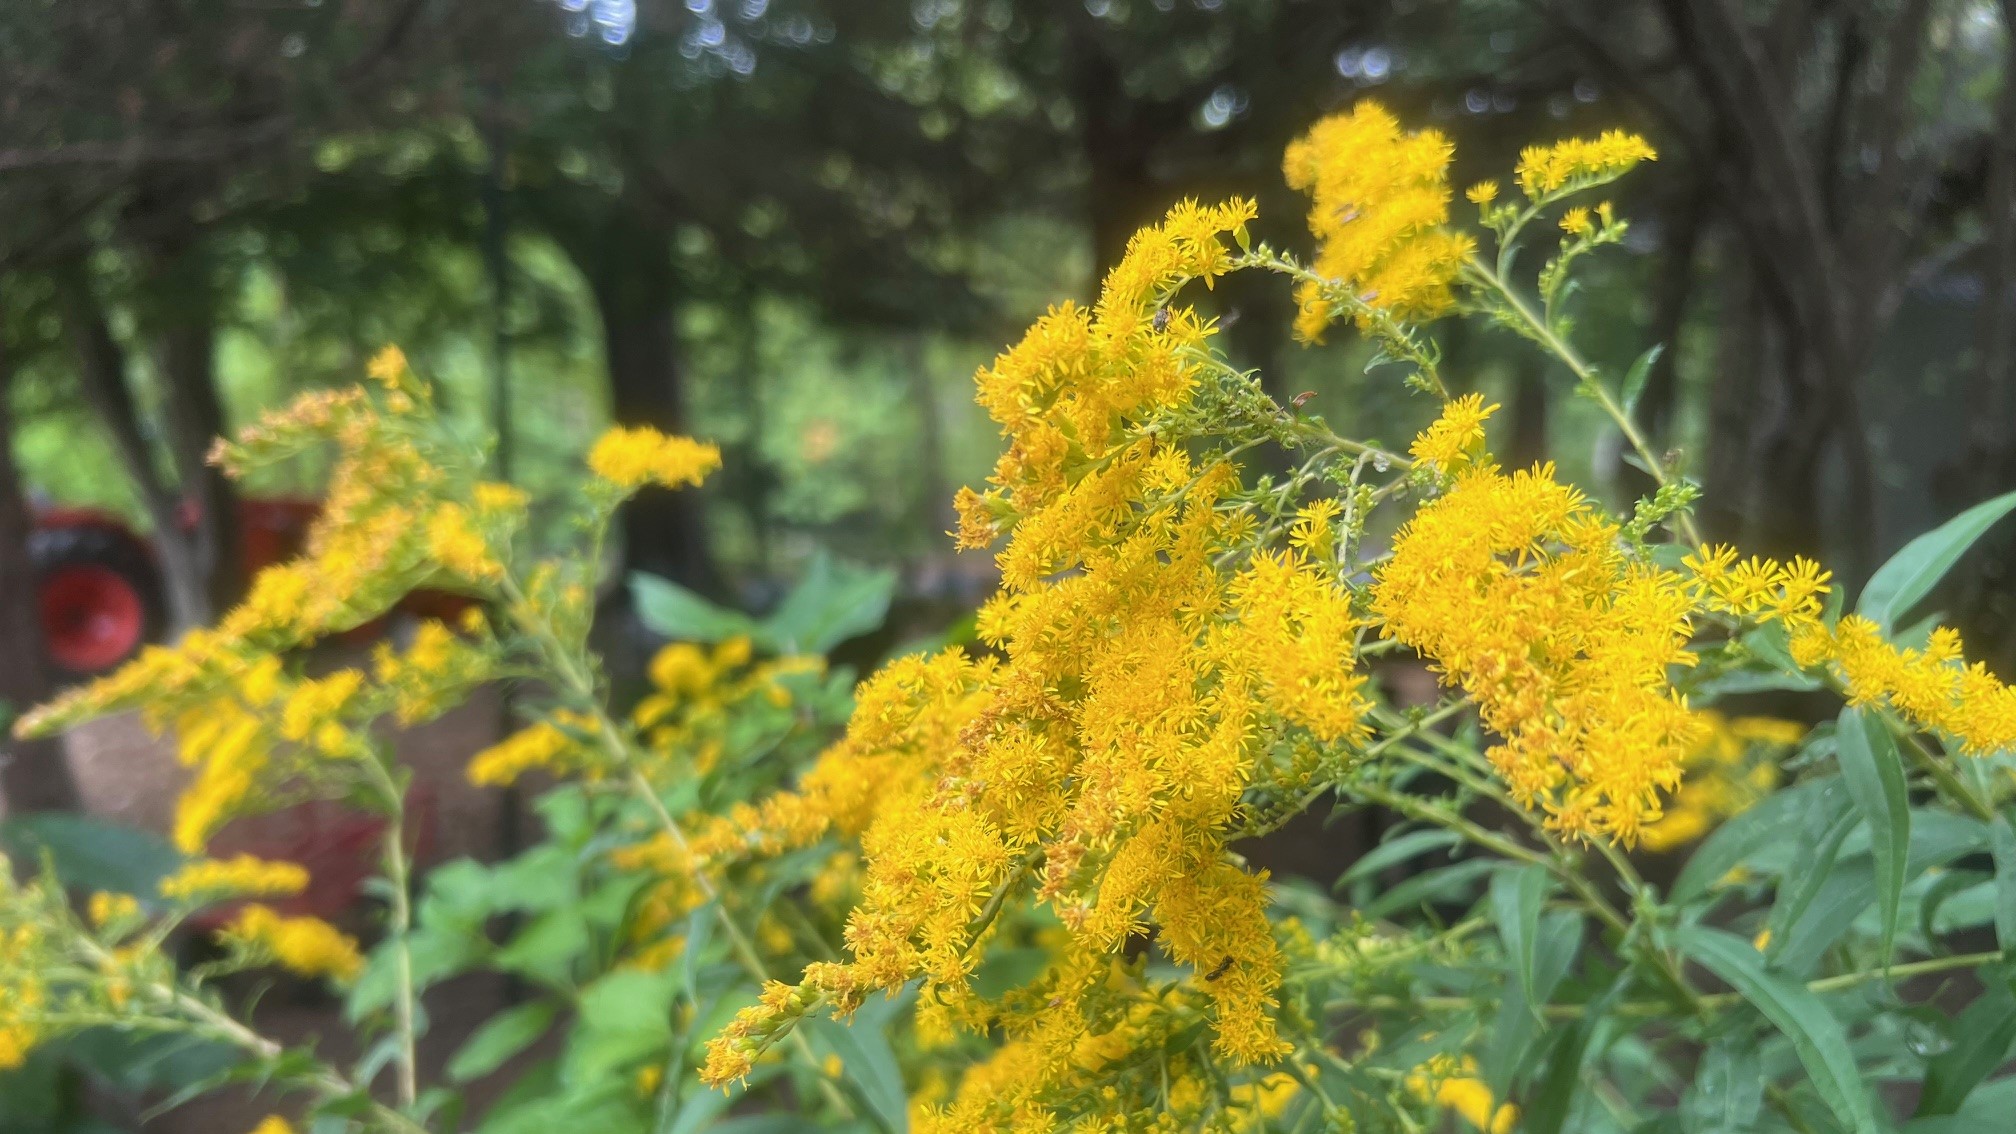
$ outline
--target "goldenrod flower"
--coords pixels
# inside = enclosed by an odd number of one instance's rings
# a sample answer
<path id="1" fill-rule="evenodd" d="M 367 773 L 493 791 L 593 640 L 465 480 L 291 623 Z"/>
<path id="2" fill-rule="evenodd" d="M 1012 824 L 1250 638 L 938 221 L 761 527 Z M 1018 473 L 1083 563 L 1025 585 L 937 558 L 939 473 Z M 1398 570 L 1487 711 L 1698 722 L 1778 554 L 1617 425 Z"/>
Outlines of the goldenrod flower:
<path id="1" fill-rule="evenodd" d="M 1424 506 L 1396 538 L 1392 557 L 1378 573 L 1372 607 L 1385 621 L 1383 633 L 1421 652 L 1476 701 L 1483 724 L 1504 739 L 1487 753 L 1520 804 L 1544 809 L 1554 827 L 1575 836 L 1606 835 L 1630 844 L 1645 824 L 1660 817 L 1660 794 L 1678 786 L 1684 756 L 1696 740 L 1699 724 L 1667 681 L 1668 666 L 1690 664 L 1691 598 L 1680 576 L 1637 563 L 1624 554 L 1616 525 L 1594 511 L 1578 492 L 1556 483 L 1550 466 L 1508 477 L 1487 466 L 1461 473 L 1447 495 Z"/>
<path id="2" fill-rule="evenodd" d="M 311 917 L 284 917 L 268 906 L 254 904 L 244 908 L 224 930 L 224 934 L 269 955 L 284 968 L 304 977 L 330 977 L 342 981 L 353 979 L 362 969 L 363 961 L 355 940 L 324 921 Z"/>
<path id="3" fill-rule="evenodd" d="M 270 1115 L 262 1119 L 248 1134 L 295 1134 L 295 1128 L 285 1119 L 277 1115 Z"/>
<path id="4" fill-rule="evenodd" d="M 1641 136 L 1612 129 L 1593 139 L 1568 139 L 1549 146 L 1528 147 L 1522 150 L 1516 173 L 1522 192 L 1533 199 L 1581 184 L 1593 185 L 1620 175 L 1641 162 L 1655 160 L 1656 152 Z"/>
<path id="5" fill-rule="evenodd" d="M 1849 701 L 1853 705 L 1888 705 L 1915 726 L 1957 738 L 1963 753 L 1984 756 L 2016 747 L 2016 689 L 1998 680 L 1982 663 L 1965 663 L 1960 635 L 1949 628 L 1937 628 L 1922 649 L 1901 648 L 1887 641 L 1875 623 L 1859 615 L 1845 615 L 1832 631 L 1816 621 L 1808 624 L 1791 639 L 1794 658 L 1804 666 L 1829 665 L 1846 685 Z"/>
<path id="6" fill-rule="evenodd" d="M 1701 838 L 1722 821 L 1744 811 L 1778 784 L 1778 757 L 1805 735 L 1805 727 L 1795 722 L 1765 717 L 1728 717 L 1714 710 L 1698 710 L 1697 715 L 1703 726 L 1702 738 L 1685 760 L 1685 778 L 1660 819 L 1645 828 L 1639 845 L 1655 853 L 1683 846 Z"/>
<path id="7" fill-rule="evenodd" d="M 1445 472 L 1452 472 L 1471 461 L 1481 452 L 1485 437 L 1484 424 L 1499 408 L 1497 404 L 1485 405 L 1481 395 L 1474 393 L 1446 402 L 1437 420 L 1417 437 L 1410 448 L 1410 454 L 1417 461 L 1433 464 Z"/>
<path id="8" fill-rule="evenodd" d="M 227 860 L 203 859 L 190 862 L 158 883 L 159 896 L 170 901 L 187 901 L 250 897 L 286 897 L 303 892 L 309 881 L 308 871 L 296 863 L 264 860 L 242 854 Z"/>
<path id="9" fill-rule="evenodd" d="M 1451 307 L 1450 287 L 1474 244 L 1470 238 L 1447 228 L 1451 192 L 1446 175 L 1454 146 L 1438 131 L 1403 132 L 1395 118 L 1376 102 L 1362 101 L 1349 112 L 1324 119 L 1287 149 L 1283 170 L 1291 187 L 1308 191 L 1313 199 L 1308 224 L 1320 247 L 1312 267 L 1365 305 L 1407 322 L 1433 319 Z M 1302 338 L 1317 342 L 1331 320 L 1335 300 L 1328 286 L 1307 280 L 1297 288 L 1301 309 L 1296 328 Z M 1371 323 L 1362 311 L 1356 318 L 1361 330 Z"/>
<path id="10" fill-rule="evenodd" d="M 93 925 L 101 928 L 110 923 L 137 916 L 139 912 L 138 901 L 130 894 L 98 891 L 91 894 L 87 907 L 88 918 Z"/>
<path id="11" fill-rule="evenodd" d="M 697 484 L 720 465 L 720 453 L 716 446 L 677 436 L 668 436 L 649 426 L 632 428 L 612 427 L 592 447 L 588 456 L 589 467 L 597 476 L 624 489 L 634 489 L 653 483 L 672 489 Z"/>
<path id="12" fill-rule="evenodd" d="M 387 344 L 367 364 L 367 375 L 390 390 L 400 389 L 408 369 L 408 360 L 399 346 Z"/>

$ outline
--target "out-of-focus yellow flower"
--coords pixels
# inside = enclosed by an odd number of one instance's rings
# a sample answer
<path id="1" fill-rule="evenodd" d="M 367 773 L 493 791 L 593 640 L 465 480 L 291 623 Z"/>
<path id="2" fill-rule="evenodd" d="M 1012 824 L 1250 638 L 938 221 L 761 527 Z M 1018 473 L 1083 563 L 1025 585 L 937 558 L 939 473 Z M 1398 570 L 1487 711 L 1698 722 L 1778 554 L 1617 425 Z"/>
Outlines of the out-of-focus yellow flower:
<path id="1" fill-rule="evenodd" d="M 215 900 L 227 898 L 291 896 L 305 890 L 310 876 L 302 866 L 289 862 L 265 860 L 242 854 L 227 860 L 202 859 L 188 863 L 159 883 L 158 890 L 162 898 L 173 901 Z"/>
<path id="2" fill-rule="evenodd" d="M 1729 718 L 1714 710 L 1700 710 L 1696 715 L 1704 727 L 1704 735 L 1684 764 L 1684 780 L 1660 819 L 1645 828 L 1640 845 L 1657 853 L 1692 843 L 1728 817 L 1741 813 L 1768 793 L 1778 783 L 1778 757 L 1803 737 L 1806 728 L 1795 722 L 1763 717 Z"/>
<path id="3" fill-rule="evenodd" d="M 139 909 L 137 900 L 129 894 L 98 891 L 90 895 L 87 908 L 88 917 L 93 925 L 101 928 L 110 923 L 137 916 Z"/>
<path id="4" fill-rule="evenodd" d="M 588 458 L 589 467 L 597 476 L 624 489 L 633 489 L 652 483 L 672 488 L 698 484 L 721 463 L 717 446 L 678 436 L 669 436 L 651 427 L 618 427 L 608 430 L 591 448 Z"/>
<path id="5" fill-rule="evenodd" d="M 362 970 L 363 960 L 355 940 L 319 918 L 282 916 L 268 906 L 254 904 L 244 908 L 224 929 L 225 935 L 269 954 L 283 967 L 299 975 L 309 977 L 330 977 L 343 982 L 352 979 Z"/>

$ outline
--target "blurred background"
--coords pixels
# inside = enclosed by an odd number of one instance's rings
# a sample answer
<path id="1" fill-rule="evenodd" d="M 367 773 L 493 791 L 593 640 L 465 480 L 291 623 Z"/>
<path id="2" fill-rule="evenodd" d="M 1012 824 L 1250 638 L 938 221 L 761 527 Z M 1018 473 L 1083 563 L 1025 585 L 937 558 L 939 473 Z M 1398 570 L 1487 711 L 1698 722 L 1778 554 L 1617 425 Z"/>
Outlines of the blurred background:
<path id="1" fill-rule="evenodd" d="M 1638 412 L 1706 489 L 1706 529 L 1759 552 L 1821 554 L 1850 585 L 1905 539 L 2016 480 L 2016 109 L 2010 4 L 1981 0 L 63 0 L 15 0 L 0 13 L 0 430 L 0 698 L 16 709 L 228 604 L 255 567 L 282 554 L 313 511 L 321 469 L 229 485 L 203 464 L 210 439 L 305 390 L 353 383 L 381 344 L 399 343 L 470 433 L 495 432 L 497 472 L 541 496 L 563 490 L 587 441 L 614 419 L 718 440 L 726 467 L 702 492 L 645 498 L 624 517 L 620 566 L 662 575 L 722 602 L 763 609 L 818 551 L 898 573 L 897 621 L 942 625 L 991 585 L 988 556 L 951 554 L 949 497 L 986 476 L 997 440 L 970 396 L 970 375 L 1050 302 L 1087 296 L 1133 230 L 1182 197 L 1257 196 L 1262 236 L 1301 250 L 1304 204 L 1280 182 L 1281 149 L 1320 115 L 1368 96 L 1457 142 L 1457 185 L 1508 171 L 1522 145 L 1619 126 L 1647 134 L 1661 158 L 1621 187 L 1631 240 L 1601 259 L 1577 299 L 1586 351 L 1614 375 L 1661 342 Z M 1433 414 L 1346 336 L 1319 349 L 1290 344 L 1285 286 L 1235 279 L 1211 297 L 1234 359 L 1352 434 L 1401 443 Z M 1508 334 L 1449 331 L 1446 374 L 1504 404 L 1493 443 L 1508 465 L 1550 456 L 1591 492 L 1626 502 L 1646 486 L 1569 381 Z M 1978 549 L 1947 594 L 1947 611 L 2003 674 L 2016 652 L 2011 540 Z M 62 804 L 61 763 L 17 750 L 3 781 L 16 809 Z"/>

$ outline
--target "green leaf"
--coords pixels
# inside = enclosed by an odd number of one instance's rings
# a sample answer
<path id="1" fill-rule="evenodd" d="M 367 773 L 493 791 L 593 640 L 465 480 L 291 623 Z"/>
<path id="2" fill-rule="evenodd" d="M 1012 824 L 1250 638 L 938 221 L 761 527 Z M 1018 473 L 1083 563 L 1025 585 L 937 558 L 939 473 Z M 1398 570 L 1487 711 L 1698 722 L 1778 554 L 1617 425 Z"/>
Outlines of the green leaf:
<path id="1" fill-rule="evenodd" d="M 1985 990 L 1952 1024 L 1952 1046 L 1928 1061 L 1920 1099 L 1914 1115 L 1922 1117 L 1956 1113 L 1977 1085 L 2005 1061 L 2016 1042 L 2016 1000 L 2005 974 L 1984 974 Z"/>
<path id="2" fill-rule="evenodd" d="M 585 919 L 577 908 L 563 907 L 540 915 L 494 955 L 494 962 L 499 968 L 535 979 L 554 987 L 564 987 L 573 969 L 574 962 L 588 953 L 591 945 L 590 933 Z"/>
<path id="3" fill-rule="evenodd" d="M 674 639 L 715 642 L 741 635 L 755 635 L 758 625 L 746 615 L 711 603 L 694 592 L 670 581 L 643 573 L 632 573 L 629 583 L 639 619 L 651 631 Z"/>
<path id="4" fill-rule="evenodd" d="M 2016 506 L 2016 492 L 2010 492 L 1971 507 L 1943 525 L 1910 541 L 1874 573 L 1858 598 L 1857 611 L 1887 631 L 1929 593 L 1973 543 Z"/>
<path id="5" fill-rule="evenodd" d="M 1843 709 L 1837 723 L 1837 758 L 1845 784 L 1869 830 L 1881 921 L 1881 959 L 1887 967 L 1892 955 L 1903 886 L 1906 880 L 1911 830 L 1908 787 L 1902 761 L 1893 736 L 1881 718 L 1852 706 Z"/>
<path id="6" fill-rule="evenodd" d="M 697 1134 L 704 1130 L 718 1131 L 723 1128 L 714 1122 L 727 1108 L 732 1100 L 728 1093 L 695 1084 L 689 1094 L 681 1100 L 675 1113 L 675 1120 L 665 1134 Z"/>
<path id="7" fill-rule="evenodd" d="M 1760 851 L 1780 841 L 1797 837 L 1801 812 L 1824 801 L 1820 788 L 1801 786 L 1773 793 L 1716 828 L 1692 853 L 1672 888 L 1674 902 L 1686 902 L 1707 894 L 1733 870 Z"/>
<path id="8" fill-rule="evenodd" d="M 1763 1105 L 1763 1077 L 1757 1073 L 1758 1057 L 1747 1036 L 1732 1033 L 1718 1038 L 1704 1051 L 1695 1071 L 1695 1078 L 1680 1103 L 1680 1119 L 1685 1134 L 1725 1134 L 1752 1129 Z"/>
<path id="9" fill-rule="evenodd" d="M 1388 839 L 1358 858 L 1332 885 L 1332 892 L 1339 892 L 1361 879 L 1434 850 L 1460 844 L 1462 837 L 1453 832 L 1436 828 L 1414 830 Z"/>
<path id="10" fill-rule="evenodd" d="M 1674 938 L 1681 950 L 1732 988 L 1759 1010 L 1791 1043 L 1816 1092 L 1852 1134 L 1874 1134 L 1879 1128 L 1851 1049 L 1840 1023 L 1811 991 L 1766 970 L 1762 957 L 1745 940 L 1721 930 L 1696 925 L 1679 927 Z"/>
<path id="11" fill-rule="evenodd" d="M 893 1052 L 885 1036 L 866 1021 L 856 1021 L 859 1026 L 851 1027 L 829 1018 L 808 1019 L 811 1035 L 840 1057 L 841 1075 L 871 1107 L 887 1128 L 900 1134 L 907 1129 L 907 1098 Z"/>
<path id="12" fill-rule="evenodd" d="M 1836 781 L 1827 781 L 1828 786 L 1807 816 L 1801 844 L 1812 849 L 1802 859 L 1798 870 L 1782 881 L 1769 918 L 1769 923 L 1775 948 L 1783 948 L 1789 938 L 1791 928 L 1799 922 L 1809 905 L 1834 873 L 1841 847 L 1850 833 L 1859 825 L 1860 818 L 1847 791 Z"/>
<path id="13" fill-rule="evenodd" d="M 1621 391 L 1623 408 L 1627 416 L 1633 414 L 1654 366 L 1664 350 L 1664 344 L 1655 344 L 1642 353 L 1633 363 L 1625 375 Z"/>
<path id="14" fill-rule="evenodd" d="M 664 1059 L 673 1036 L 671 1005 L 678 986 L 668 974 L 625 969 L 600 977 L 581 994 L 574 1028 L 567 1045 L 565 1076 L 569 1082 L 592 1083 L 633 1070 L 640 1061 Z"/>
<path id="15" fill-rule="evenodd" d="M 1998 942 L 2007 957 L 2016 949 L 2016 831 L 2005 816 L 1998 815 L 1990 827 L 1990 844 L 1995 873 L 1995 895 L 1994 918 Z"/>
<path id="16" fill-rule="evenodd" d="M 803 578 L 759 627 L 759 638 L 780 652 L 822 654 L 851 638 L 879 627 L 885 619 L 897 577 L 892 569 L 866 569 L 838 563 L 822 551 L 813 557 Z"/>
<path id="17" fill-rule="evenodd" d="M 46 851 L 61 882 L 76 889 L 124 893 L 151 900 L 156 897 L 159 880 L 178 869 L 186 859 L 166 841 L 153 833 L 74 814 L 33 812 L 0 822 L 0 848 L 32 868 Z"/>
<path id="18" fill-rule="evenodd" d="M 1494 876 L 1489 890 L 1494 919 L 1506 951 L 1507 959 L 1520 991 L 1536 1020 L 1540 1018 L 1540 1005 L 1535 1001 L 1534 961 L 1538 935 L 1538 923 L 1547 888 L 1547 876 L 1544 867 L 1533 864 L 1500 869 Z"/>
<path id="19" fill-rule="evenodd" d="M 681 985 L 686 997 L 697 1005 L 699 998 L 699 969 L 719 919 L 716 903 L 710 901 L 695 909 L 687 917 L 687 937 L 681 953 Z"/>
<path id="20" fill-rule="evenodd" d="M 533 1001 L 503 1011 L 486 1021 L 455 1054 L 447 1066 L 449 1078 L 458 1083 L 465 1083 L 488 1074 L 543 1036 L 555 1016 L 554 1004 L 544 1001 Z"/>
<path id="21" fill-rule="evenodd" d="M 1410 910 L 1426 902 L 1451 901 L 1467 896 L 1473 883 L 1482 876 L 1499 870 L 1499 863 L 1489 859 L 1469 859 L 1414 876 L 1386 891 L 1363 909 L 1366 917 L 1376 919 L 1388 916 L 1397 911 Z"/>

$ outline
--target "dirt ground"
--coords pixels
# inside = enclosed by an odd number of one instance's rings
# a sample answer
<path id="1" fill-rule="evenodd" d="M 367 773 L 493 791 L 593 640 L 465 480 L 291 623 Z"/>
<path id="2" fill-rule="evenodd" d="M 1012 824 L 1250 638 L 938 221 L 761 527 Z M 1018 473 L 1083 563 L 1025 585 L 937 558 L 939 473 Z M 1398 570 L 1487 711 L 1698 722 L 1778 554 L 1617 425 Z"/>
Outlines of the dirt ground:
<path id="1" fill-rule="evenodd" d="M 462 772 L 470 756 L 499 738 L 509 726 L 501 691 L 486 690 L 434 722 L 393 735 L 396 752 L 414 771 L 414 810 L 419 816 L 420 868 L 464 856 L 493 861 L 505 851 L 507 797 L 495 790 L 471 788 Z M 177 763 L 170 742 L 154 736 L 132 714 L 95 722 L 74 731 L 66 740 L 67 755 L 89 813 L 164 834 L 188 772 Z M 422 1082 L 439 1081 L 446 1061 L 475 1028 L 506 1004 L 509 990 L 495 977 L 475 977 L 450 982 L 428 993 L 424 1007 L 432 1026 L 422 1045 Z M 285 1043 L 309 1041 L 340 1063 L 354 1057 L 357 1049 L 341 1019 L 337 1000 L 324 990 L 305 985 L 282 985 L 261 999 L 253 1024 L 264 1033 Z M 148 1134 L 230 1134 L 251 1129 L 265 1114 L 290 1108 L 271 1097 L 255 1098 L 235 1092 L 207 1098 L 141 1124 L 137 1117 L 151 1100 L 112 1098 L 97 1100 L 106 1120 Z M 509 1067 L 472 1093 L 480 1097 L 493 1094 L 508 1079 Z M 275 835 L 268 831 L 254 833 L 254 840 Z"/>

